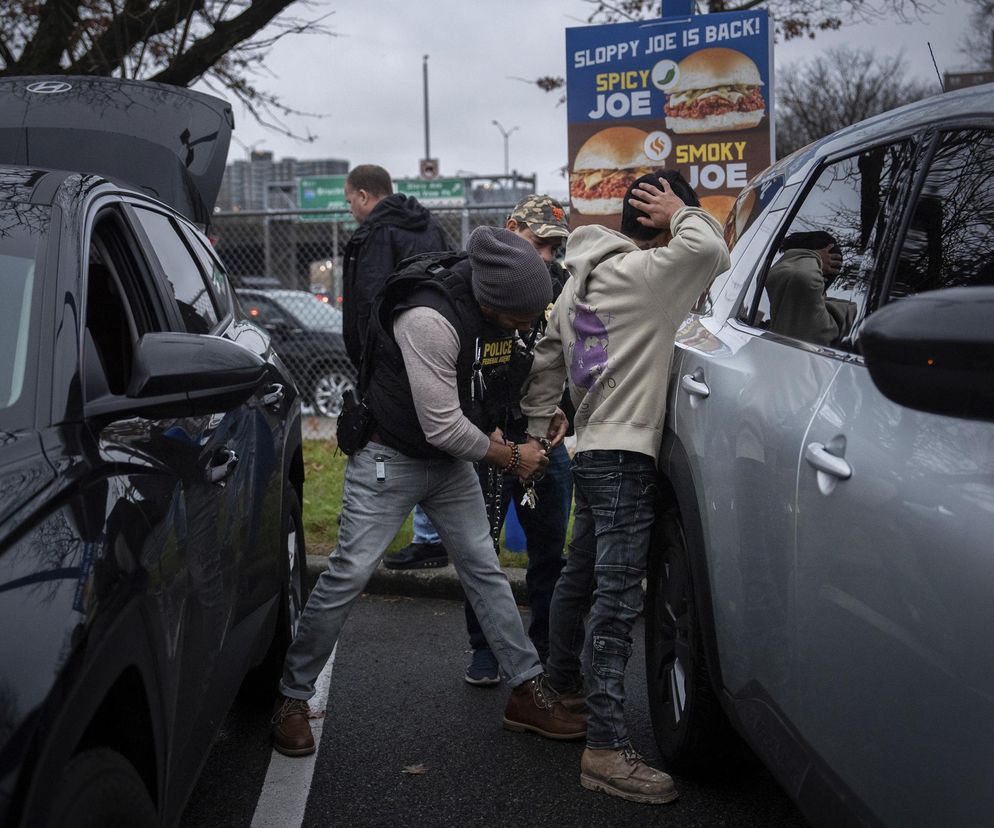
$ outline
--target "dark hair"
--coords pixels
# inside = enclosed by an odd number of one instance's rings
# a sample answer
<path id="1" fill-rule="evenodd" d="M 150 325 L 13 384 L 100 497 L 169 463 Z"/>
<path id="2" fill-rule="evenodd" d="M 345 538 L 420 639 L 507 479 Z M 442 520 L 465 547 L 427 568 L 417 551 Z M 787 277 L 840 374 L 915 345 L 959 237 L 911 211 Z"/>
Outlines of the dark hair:
<path id="1" fill-rule="evenodd" d="M 352 190 L 364 190 L 374 196 L 383 197 L 393 194 L 392 180 L 388 171 L 379 165 L 365 164 L 354 167 L 348 174 L 347 182 Z"/>
<path id="2" fill-rule="evenodd" d="M 831 234 L 825 231 L 808 231 L 806 232 L 798 232 L 787 235 L 782 241 L 780 249 L 784 251 L 791 249 L 821 250 L 829 246 L 838 247 L 838 242 Z"/>
<path id="3" fill-rule="evenodd" d="M 661 232 L 658 228 L 641 224 L 636 220 L 641 216 L 646 216 L 645 212 L 634 207 L 629 203 L 633 192 L 644 182 L 659 187 L 659 179 L 665 179 L 676 196 L 689 206 L 700 207 L 700 202 L 696 194 L 680 173 L 674 170 L 660 170 L 642 176 L 635 180 L 625 193 L 622 209 L 620 230 L 631 239 L 647 241 L 653 239 Z"/>

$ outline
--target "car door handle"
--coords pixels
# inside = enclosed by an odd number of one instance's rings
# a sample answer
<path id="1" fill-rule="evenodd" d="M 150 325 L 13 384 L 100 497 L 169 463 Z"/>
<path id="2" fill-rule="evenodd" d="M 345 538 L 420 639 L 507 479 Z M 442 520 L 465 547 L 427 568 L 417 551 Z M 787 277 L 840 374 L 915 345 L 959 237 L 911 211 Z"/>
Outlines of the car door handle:
<path id="1" fill-rule="evenodd" d="M 852 476 L 852 468 L 845 459 L 829 452 L 822 443 L 812 442 L 805 447 L 805 458 L 808 463 L 819 471 L 845 481 Z"/>
<path id="2" fill-rule="evenodd" d="M 707 398 L 710 394 L 710 390 L 708 386 L 704 381 L 703 373 L 699 368 L 692 374 L 683 375 L 680 382 L 681 388 L 688 393 L 694 396 L 702 398 Z"/>
<path id="3" fill-rule="evenodd" d="M 213 484 L 224 485 L 227 477 L 233 472 L 239 461 L 238 455 L 233 451 L 225 447 L 217 450 L 213 455 L 205 475 L 207 482 Z"/>
<path id="4" fill-rule="evenodd" d="M 285 387 L 281 384 L 275 383 L 268 388 L 262 399 L 263 404 L 266 406 L 276 408 L 284 399 L 286 392 Z"/>

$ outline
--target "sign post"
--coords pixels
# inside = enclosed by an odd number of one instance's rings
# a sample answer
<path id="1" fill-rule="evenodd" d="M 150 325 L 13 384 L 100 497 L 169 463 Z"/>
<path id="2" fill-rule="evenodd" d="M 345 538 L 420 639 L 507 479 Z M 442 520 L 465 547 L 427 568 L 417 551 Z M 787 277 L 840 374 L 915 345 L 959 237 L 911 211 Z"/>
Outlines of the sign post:
<path id="1" fill-rule="evenodd" d="M 773 107 L 772 30 L 767 11 L 750 11 L 663 18 L 642 22 L 566 29 L 568 149 L 572 227 L 594 222 L 618 229 L 624 191 L 639 176 L 661 168 L 678 170 L 696 191 L 704 209 L 723 222 L 739 190 L 755 175 L 771 163 L 774 144 Z"/>

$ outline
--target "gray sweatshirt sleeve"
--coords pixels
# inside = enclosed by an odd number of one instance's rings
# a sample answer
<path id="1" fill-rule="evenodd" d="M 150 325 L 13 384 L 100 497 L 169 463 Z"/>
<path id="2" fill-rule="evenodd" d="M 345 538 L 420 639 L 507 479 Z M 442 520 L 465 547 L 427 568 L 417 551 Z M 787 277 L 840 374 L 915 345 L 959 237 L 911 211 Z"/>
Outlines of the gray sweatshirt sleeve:
<path id="1" fill-rule="evenodd" d="M 419 422 L 429 444 L 442 451 L 459 459 L 474 461 L 482 459 L 489 447 L 489 438 L 464 415 L 460 407 L 456 378 L 456 366 L 460 349 L 458 335 L 452 325 L 438 312 L 429 308 L 419 307 L 401 313 L 395 318 L 393 332 L 402 354 Z"/>

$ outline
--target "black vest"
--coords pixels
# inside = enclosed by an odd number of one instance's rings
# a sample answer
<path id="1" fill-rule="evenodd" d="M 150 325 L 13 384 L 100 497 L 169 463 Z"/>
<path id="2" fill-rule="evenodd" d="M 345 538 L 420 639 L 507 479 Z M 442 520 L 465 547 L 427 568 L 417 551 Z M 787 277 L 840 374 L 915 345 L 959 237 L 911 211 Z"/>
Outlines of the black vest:
<path id="1" fill-rule="evenodd" d="M 509 361 L 513 342 L 511 335 L 498 329 L 484 318 L 472 292 L 472 270 L 467 258 L 450 267 L 426 276 L 425 282 L 408 295 L 393 301 L 385 299 L 378 309 L 378 319 L 372 322 L 381 326 L 372 355 L 372 370 L 365 398 L 376 420 L 376 431 L 381 441 L 408 456 L 423 459 L 445 457 L 445 453 L 428 443 L 418 420 L 401 352 L 393 336 L 393 320 L 399 312 L 417 307 L 427 307 L 437 311 L 453 326 L 459 337 L 460 349 L 456 367 L 456 378 L 460 407 L 466 417 L 486 434 L 499 424 L 501 413 L 497 404 L 497 388 L 488 394 L 483 390 L 494 370 Z"/>

